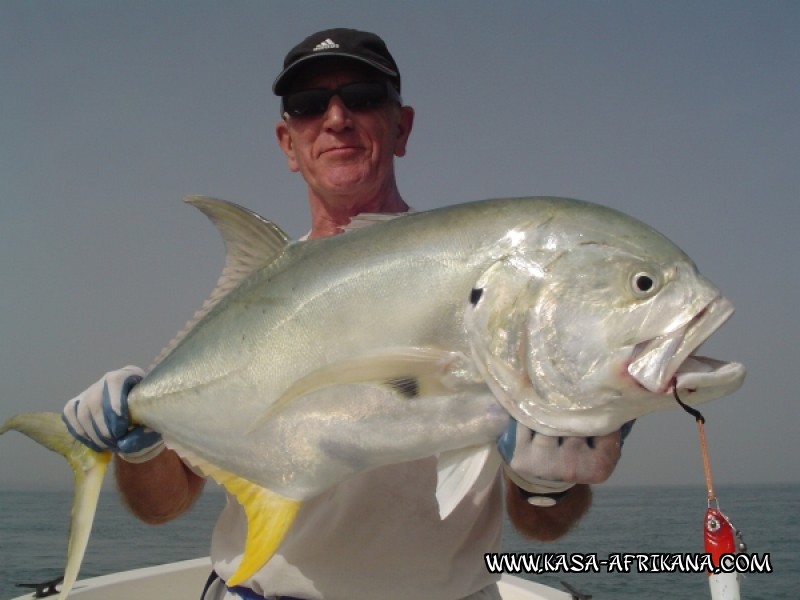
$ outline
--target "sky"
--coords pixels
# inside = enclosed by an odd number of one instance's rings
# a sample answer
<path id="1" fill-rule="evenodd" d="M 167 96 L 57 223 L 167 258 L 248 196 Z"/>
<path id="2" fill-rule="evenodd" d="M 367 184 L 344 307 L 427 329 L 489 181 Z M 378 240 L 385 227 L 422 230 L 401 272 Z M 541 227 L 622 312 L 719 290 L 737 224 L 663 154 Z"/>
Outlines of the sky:
<path id="1" fill-rule="evenodd" d="M 129 364 L 147 366 L 208 295 L 223 265 L 223 247 L 211 224 L 181 200 L 190 193 L 216 196 L 249 206 L 297 237 L 308 230 L 305 188 L 299 175 L 290 173 L 274 139 L 279 103 L 269 90 L 288 49 L 314 30 L 343 26 L 375 31 L 385 39 L 402 71 L 404 100 L 417 110 L 407 156 L 397 162 L 399 186 L 407 202 L 421 210 L 492 197 L 552 195 L 580 198 L 623 210 L 660 230 L 680 246 L 737 307 L 736 315 L 704 346 L 703 354 L 745 363 L 749 376 L 738 393 L 702 407 L 715 484 L 800 481 L 796 438 L 800 419 L 797 394 L 800 287 L 797 268 L 800 178 L 800 3 L 789 1 L 566 1 L 332 2 L 72 1 L 2 0 L 0 8 L 0 420 L 28 410 L 56 410 L 107 371 Z M 677 410 L 640 418 L 624 449 L 622 460 L 607 485 L 704 484 L 694 419 Z M 0 489 L 70 486 L 70 476 L 63 460 L 14 432 L 0 438 Z"/>

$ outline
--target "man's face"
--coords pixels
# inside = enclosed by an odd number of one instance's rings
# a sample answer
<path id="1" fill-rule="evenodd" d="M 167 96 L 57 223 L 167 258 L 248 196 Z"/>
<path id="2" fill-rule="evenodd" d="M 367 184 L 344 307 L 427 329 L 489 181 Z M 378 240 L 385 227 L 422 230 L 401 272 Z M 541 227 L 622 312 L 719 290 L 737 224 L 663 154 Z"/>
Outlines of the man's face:
<path id="1" fill-rule="evenodd" d="M 301 117 L 285 117 L 276 127 L 279 144 L 287 157 L 289 167 L 292 171 L 301 173 L 313 192 L 321 198 L 332 198 L 338 196 L 374 196 L 394 185 L 393 156 L 404 156 L 413 120 L 413 108 L 399 106 L 391 100 L 375 108 L 360 110 L 349 110 L 339 97 L 333 95 L 324 114 Z M 347 63 L 322 61 L 299 76 L 292 91 L 322 88 L 332 90 L 349 83 L 377 80 L 374 71 Z"/>

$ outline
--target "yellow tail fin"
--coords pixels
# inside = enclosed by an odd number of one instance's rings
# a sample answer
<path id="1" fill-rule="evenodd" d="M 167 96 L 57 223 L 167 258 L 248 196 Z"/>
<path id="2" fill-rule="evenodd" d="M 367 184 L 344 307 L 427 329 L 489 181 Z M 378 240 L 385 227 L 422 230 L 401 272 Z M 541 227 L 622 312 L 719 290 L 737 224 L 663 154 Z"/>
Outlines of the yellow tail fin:
<path id="1" fill-rule="evenodd" d="M 11 418 L 0 427 L 0 434 L 13 430 L 19 431 L 47 448 L 64 456 L 73 470 L 75 485 L 71 515 L 67 560 L 62 587 L 58 600 L 65 600 L 78 576 L 80 567 L 88 542 L 101 488 L 102 482 L 111 454 L 95 452 L 77 441 L 69 432 L 61 419 L 61 414 L 41 412 L 21 414 Z"/>
<path id="2" fill-rule="evenodd" d="M 17 430 L 66 458 L 74 472 L 75 486 L 71 518 L 67 562 L 59 600 L 66 598 L 76 580 L 87 545 L 103 479 L 112 453 L 97 453 L 74 439 L 57 413 L 28 413 L 13 417 L 0 426 L 0 434 L 13 430 Z M 279 495 L 249 481 L 201 461 L 197 461 L 201 470 L 226 488 L 243 505 L 248 521 L 248 530 L 243 559 L 237 571 L 227 582 L 231 586 L 239 585 L 258 571 L 274 553 L 294 520 L 301 502 Z"/>

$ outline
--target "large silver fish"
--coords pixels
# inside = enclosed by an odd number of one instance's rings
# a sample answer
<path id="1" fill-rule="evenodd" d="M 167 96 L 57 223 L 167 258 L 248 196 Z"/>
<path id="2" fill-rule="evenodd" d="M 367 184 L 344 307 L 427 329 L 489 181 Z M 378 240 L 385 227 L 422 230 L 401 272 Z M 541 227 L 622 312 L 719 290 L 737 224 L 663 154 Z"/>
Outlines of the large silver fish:
<path id="1" fill-rule="evenodd" d="M 408 215 L 331 238 L 291 244 L 275 225 L 240 207 L 207 197 L 188 200 L 210 217 L 222 233 L 229 257 L 218 287 L 190 325 L 166 350 L 128 399 L 133 420 L 160 432 L 168 446 L 238 497 L 249 518 L 245 558 L 229 585 L 244 581 L 272 555 L 292 521 L 300 503 L 359 471 L 437 454 L 441 462 L 439 497 L 444 518 L 479 474 L 510 414 L 530 428 L 551 435 L 597 435 L 611 432 L 630 419 L 674 405 L 673 390 L 691 405 L 737 390 L 745 375 L 742 365 L 697 357 L 692 353 L 732 314 L 732 306 L 697 270 L 689 258 L 661 234 L 629 217 L 604 207 L 568 199 L 534 198 L 491 200 Z M 10 420 L 0 431 L 16 428 L 58 449 L 73 444 L 52 418 L 26 415 Z M 65 591 L 74 579 L 83 549 L 71 549 Z M 88 507 L 96 498 L 77 502 Z M 375 385 L 392 391 L 376 393 Z"/>

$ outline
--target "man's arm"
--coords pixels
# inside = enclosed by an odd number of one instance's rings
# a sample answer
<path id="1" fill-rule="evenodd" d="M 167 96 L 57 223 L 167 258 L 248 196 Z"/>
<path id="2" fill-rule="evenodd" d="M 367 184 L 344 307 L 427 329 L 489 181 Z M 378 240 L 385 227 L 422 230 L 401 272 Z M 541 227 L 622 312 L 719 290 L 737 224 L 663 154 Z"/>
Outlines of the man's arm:
<path id="1" fill-rule="evenodd" d="M 506 507 L 511 521 L 517 531 L 524 536 L 538 540 L 547 542 L 556 540 L 568 532 L 583 516 L 588 510 L 591 504 L 592 494 L 590 486 L 585 484 L 578 484 L 566 491 L 555 505 L 547 507 L 542 507 L 529 504 L 522 490 L 506 477 Z"/>
<path id="2" fill-rule="evenodd" d="M 130 463 L 119 457 L 115 457 L 115 475 L 117 484 L 123 503 L 138 518 L 148 524 L 160 524 L 175 519 L 189 509 L 202 492 L 205 480 L 190 470 L 174 451 L 164 450 L 153 459 L 142 463 Z"/>

